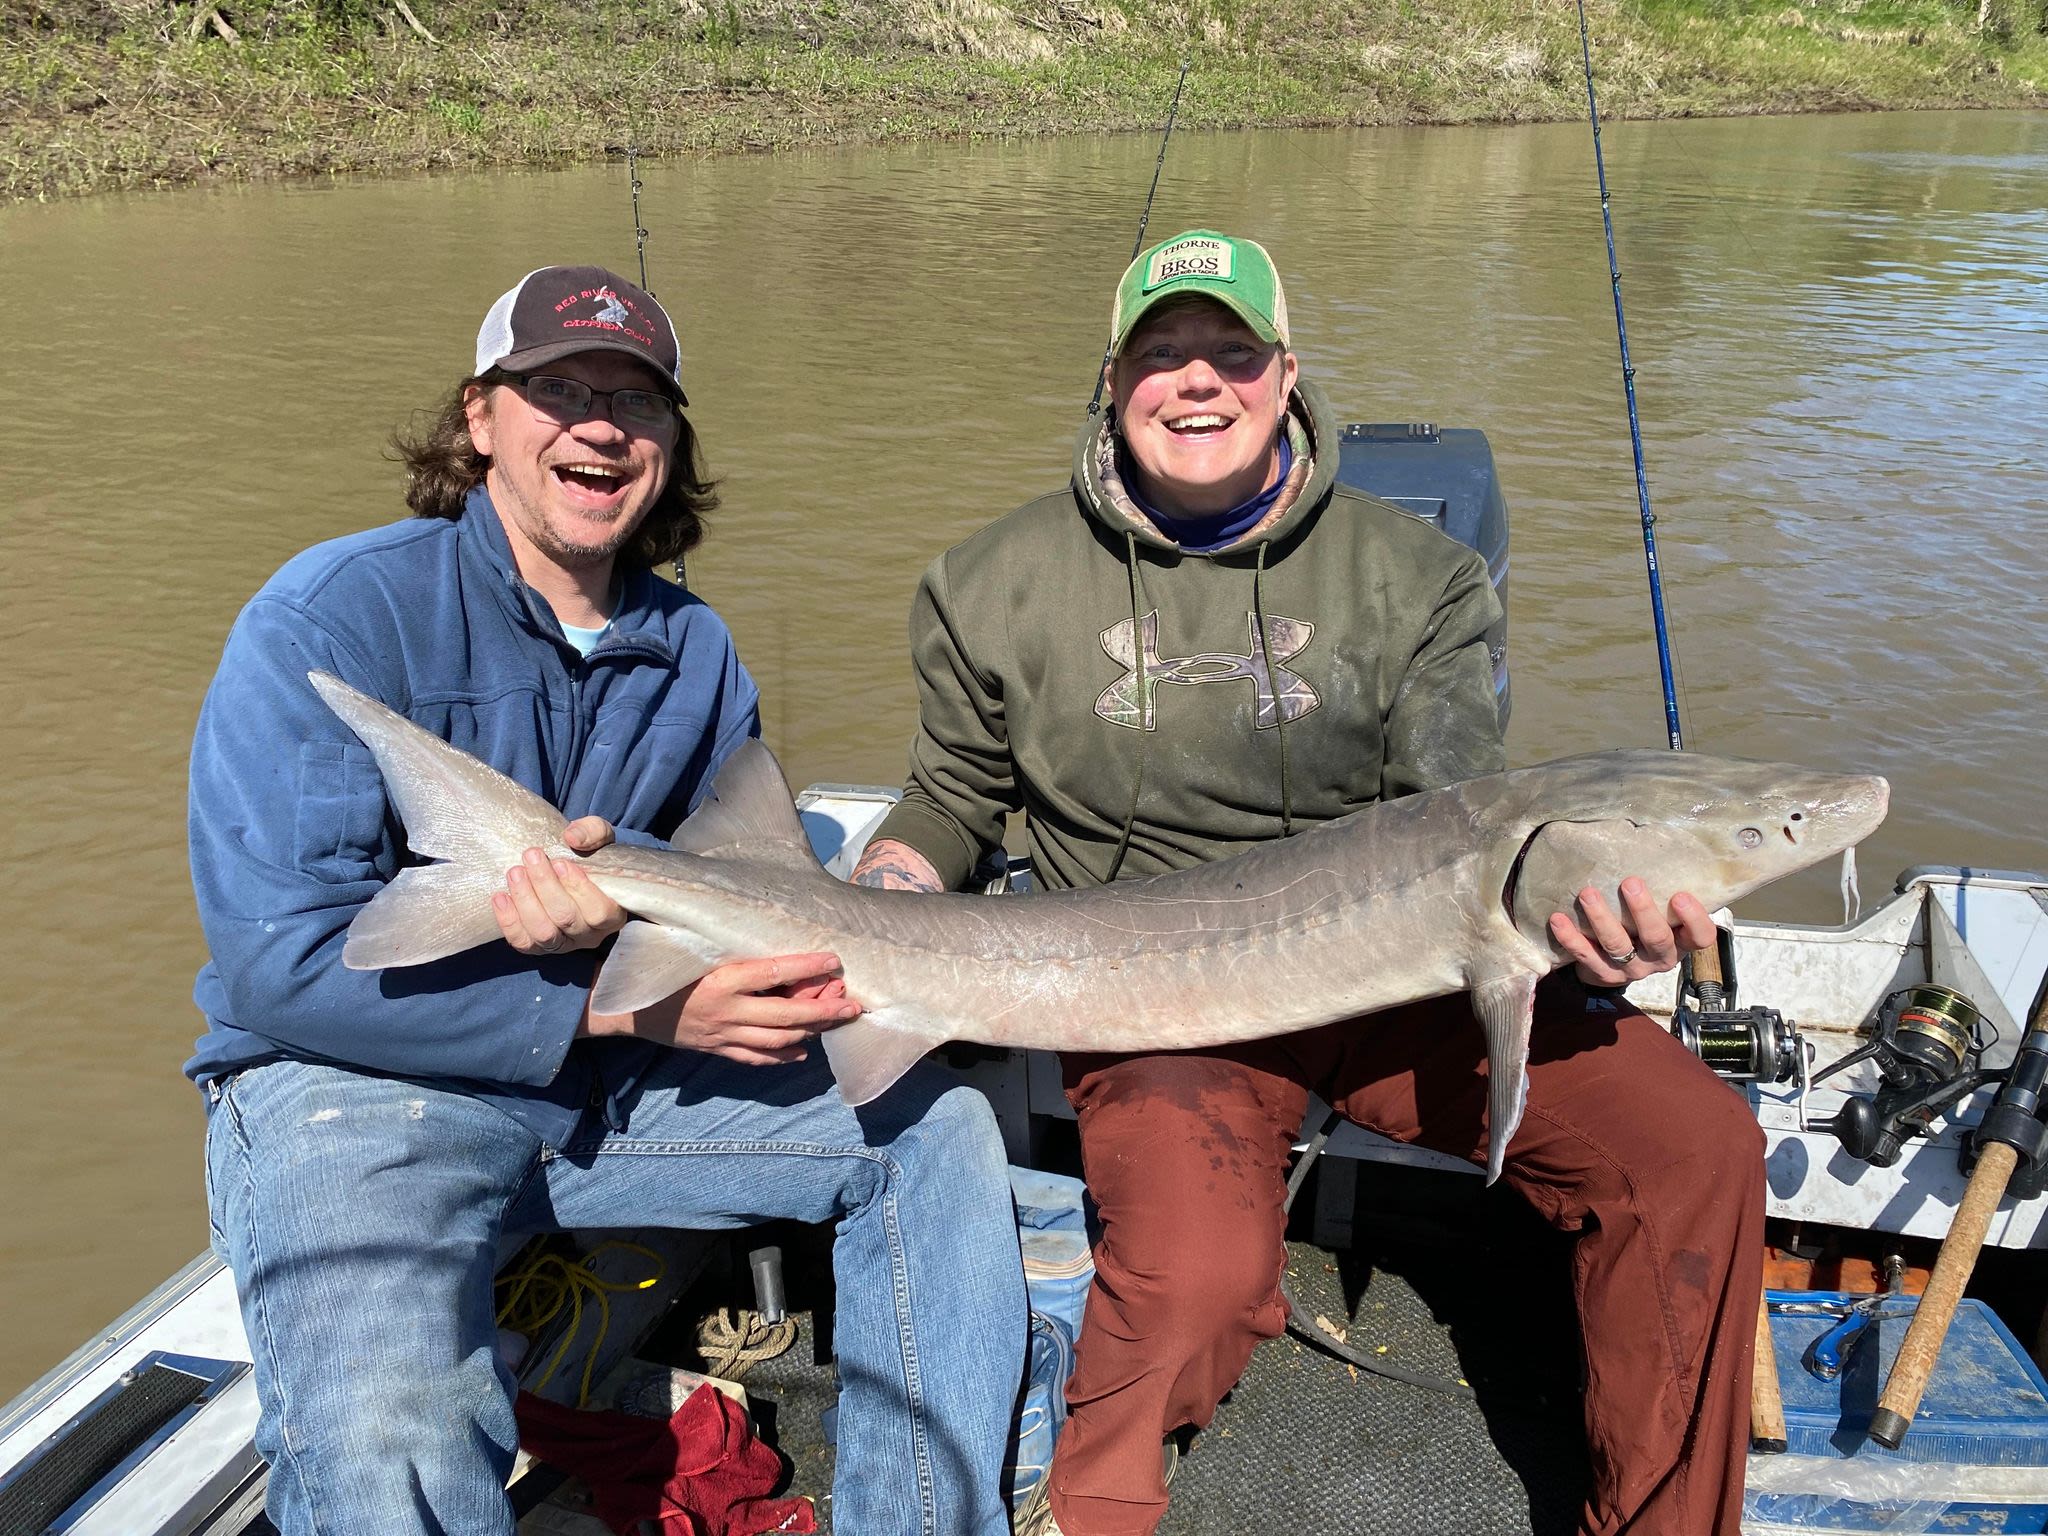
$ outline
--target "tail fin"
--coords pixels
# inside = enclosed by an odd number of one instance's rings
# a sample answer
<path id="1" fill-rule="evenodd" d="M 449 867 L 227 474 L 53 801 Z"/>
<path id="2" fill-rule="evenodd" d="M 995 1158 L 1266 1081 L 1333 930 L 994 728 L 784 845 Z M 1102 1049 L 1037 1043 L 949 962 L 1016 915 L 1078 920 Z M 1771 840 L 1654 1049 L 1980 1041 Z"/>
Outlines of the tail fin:
<path id="1" fill-rule="evenodd" d="M 342 960 L 357 969 L 424 963 L 501 936 L 488 900 L 528 847 L 562 851 L 563 815 L 531 791 L 327 673 L 309 672 L 310 684 L 373 753 L 413 851 L 447 863 L 406 870 L 368 904 L 352 924 Z"/>

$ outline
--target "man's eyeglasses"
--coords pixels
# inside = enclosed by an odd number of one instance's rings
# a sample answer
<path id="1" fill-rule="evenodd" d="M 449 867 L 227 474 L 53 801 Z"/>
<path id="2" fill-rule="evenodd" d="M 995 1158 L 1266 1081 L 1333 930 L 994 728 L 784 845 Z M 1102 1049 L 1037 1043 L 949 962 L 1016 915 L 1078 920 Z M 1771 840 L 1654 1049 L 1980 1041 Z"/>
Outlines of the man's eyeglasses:
<path id="1" fill-rule="evenodd" d="M 591 418 L 601 400 L 611 421 L 623 429 L 651 436 L 672 434 L 681 418 L 674 398 L 658 391 L 635 388 L 608 391 L 596 390 L 576 379 L 546 374 L 519 374 L 501 370 L 492 375 L 492 381 L 517 386 L 530 406 L 542 416 L 564 426 L 574 425 Z"/>

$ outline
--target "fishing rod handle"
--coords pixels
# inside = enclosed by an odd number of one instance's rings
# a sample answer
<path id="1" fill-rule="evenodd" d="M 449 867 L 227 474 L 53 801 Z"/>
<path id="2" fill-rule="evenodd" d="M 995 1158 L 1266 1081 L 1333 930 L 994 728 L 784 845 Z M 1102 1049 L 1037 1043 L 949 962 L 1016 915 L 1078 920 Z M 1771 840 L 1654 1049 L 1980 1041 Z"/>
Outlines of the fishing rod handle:
<path id="1" fill-rule="evenodd" d="M 1957 1307 L 1987 1235 L 1988 1227 L 2019 1161 L 2019 1153 L 2010 1143 L 1994 1142 L 1984 1146 L 1905 1339 L 1889 1373 L 1872 1420 L 1871 1435 L 1881 1446 L 1895 1450 L 1908 1432 Z M 2048 979 L 2044 979 L 2042 991 L 2019 1051 L 2037 1049 L 2048 1036 Z"/>
<path id="2" fill-rule="evenodd" d="M 1757 1453 L 1776 1454 L 1787 1451 L 1788 1439 L 1774 1345 L 1770 1324 L 1767 1297 L 1759 1293 L 1755 1344 L 1753 1356 L 1750 1413 L 1751 1449 Z"/>
<path id="3" fill-rule="evenodd" d="M 1693 989 L 1703 1009 L 1713 1011 L 1729 1006 L 1717 929 L 1716 942 L 1705 947 L 1690 952 L 1688 959 Z"/>
<path id="4" fill-rule="evenodd" d="M 1985 1240 L 1990 1219 L 1998 1207 L 2017 1162 L 2017 1152 L 2002 1144 L 1985 1148 L 1973 1174 L 1884 1387 L 1870 1426 L 1871 1437 L 1887 1449 L 1897 1449 L 1911 1426 L 1956 1310 Z"/>

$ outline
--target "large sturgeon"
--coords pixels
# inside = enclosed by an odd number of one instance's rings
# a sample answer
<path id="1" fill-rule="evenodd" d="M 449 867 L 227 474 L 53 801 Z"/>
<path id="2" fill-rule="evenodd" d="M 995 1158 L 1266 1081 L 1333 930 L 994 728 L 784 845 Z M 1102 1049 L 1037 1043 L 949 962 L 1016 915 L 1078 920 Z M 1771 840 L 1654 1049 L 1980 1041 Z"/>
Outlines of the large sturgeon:
<path id="1" fill-rule="evenodd" d="M 581 861 L 597 888 L 634 915 L 602 966 L 591 1005 L 618 1014 L 654 1003 L 728 960 L 831 951 L 865 1014 L 821 1036 L 840 1091 L 855 1106 L 879 1096 L 925 1053 L 949 1039 L 1052 1050 L 1175 1050 L 1280 1034 L 1466 990 L 1487 1038 L 1490 1078 L 1488 1179 L 1495 1178 L 1523 1108 L 1533 995 L 1539 979 L 1567 961 L 1546 927 L 1588 885 L 1609 893 L 1630 873 L 1646 878 L 1660 907 L 1682 889 L 1714 908 L 1856 844 L 1884 817 L 1887 781 L 1669 751 L 1623 750 L 1571 758 L 1404 797 L 1198 868 L 1092 888 L 1003 899 L 863 889 L 827 876 L 812 853 L 783 776 L 766 746 L 750 741 L 732 756 L 666 851 L 613 845 Z M 501 938 L 489 899 L 530 846 L 566 857 L 563 815 L 532 792 L 328 674 L 311 673 L 312 685 L 373 752 L 413 852 L 442 862 L 404 869 L 351 923 L 342 960 L 359 970 L 418 964 Z"/>

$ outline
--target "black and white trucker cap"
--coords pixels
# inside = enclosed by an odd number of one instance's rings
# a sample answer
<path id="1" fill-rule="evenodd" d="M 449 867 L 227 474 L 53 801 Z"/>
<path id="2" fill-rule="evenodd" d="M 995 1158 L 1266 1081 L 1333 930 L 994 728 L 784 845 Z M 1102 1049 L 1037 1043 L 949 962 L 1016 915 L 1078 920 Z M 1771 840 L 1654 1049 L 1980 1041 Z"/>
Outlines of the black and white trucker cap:
<path id="1" fill-rule="evenodd" d="M 481 375 L 495 368 L 524 373 L 575 353 L 606 350 L 624 353 L 649 364 L 667 381 L 678 403 L 687 405 L 679 374 L 679 344 L 672 320 L 652 295 L 603 268 L 592 266 L 552 266 L 530 272 L 493 304 L 478 334 L 475 373 Z"/>

